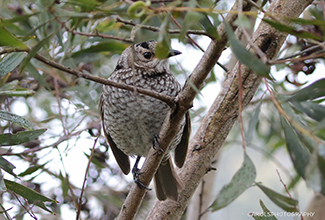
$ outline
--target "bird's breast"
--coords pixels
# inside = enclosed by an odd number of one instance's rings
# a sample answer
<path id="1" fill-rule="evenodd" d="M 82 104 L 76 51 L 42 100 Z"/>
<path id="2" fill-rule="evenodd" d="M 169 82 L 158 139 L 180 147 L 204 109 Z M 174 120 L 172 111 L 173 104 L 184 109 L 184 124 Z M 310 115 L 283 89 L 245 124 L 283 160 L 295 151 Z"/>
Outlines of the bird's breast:
<path id="1" fill-rule="evenodd" d="M 154 135 L 158 135 L 163 122 L 169 110 L 169 108 L 167 104 L 155 98 L 141 94 L 136 91 L 131 91 L 109 86 L 104 86 L 103 97 L 104 124 L 105 128 L 110 134 L 117 147 L 123 151 L 126 155 L 137 155 L 146 156 L 152 145 Z M 109 79 L 122 83 L 133 85 L 137 88 L 142 88 L 155 91 L 161 93 L 171 96 L 176 96 L 180 89 L 180 86 L 174 77 L 166 73 L 158 76 L 147 76 L 138 73 L 133 75 L 131 71 L 123 74 L 112 74 Z"/>

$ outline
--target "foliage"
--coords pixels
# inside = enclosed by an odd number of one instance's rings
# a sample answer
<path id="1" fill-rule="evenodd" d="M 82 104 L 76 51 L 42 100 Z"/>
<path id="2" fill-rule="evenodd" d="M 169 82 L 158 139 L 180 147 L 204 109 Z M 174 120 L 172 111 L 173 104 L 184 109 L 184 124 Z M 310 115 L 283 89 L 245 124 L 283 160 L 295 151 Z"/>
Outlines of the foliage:
<path id="1" fill-rule="evenodd" d="M 223 21 L 224 13 L 231 8 L 218 1 L 166 1 L 163 5 L 154 1 L 140 2 L 105 0 L 32 1 L 4 0 L 0 2 L 0 100 L 1 108 L 0 161 L 1 175 L 0 182 L 2 215 L 8 220 L 14 215 L 18 220 L 28 215 L 32 218 L 56 214 L 60 218 L 68 218 L 63 208 L 68 206 L 71 213 L 76 213 L 75 208 L 82 213 L 83 219 L 113 219 L 118 213 L 131 181 L 123 176 L 108 152 L 109 147 L 100 135 L 100 118 L 97 107 L 102 85 L 96 82 L 68 74 L 71 69 L 106 78 L 114 70 L 119 54 L 131 44 L 151 39 L 158 39 L 157 58 L 166 58 L 172 41 L 195 48 L 195 44 L 220 38 L 216 29 Z M 324 154 L 325 124 L 324 90 L 325 79 L 311 80 L 324 61 L 324 18 L 321 10 L 315 5 L 310 7 L 311 18 L 287 19 L 294 24 L 293 28 L 271 17 L 262 21 L 281 31 L 289 34 L 286 45 L 280 53 L 277 60 L 264 60 L 260 53 L 247 50 L 229 24 L 225 23 L 229 40 L 229 46 L 239 61 L 260 75 L 272 80 L 265 80 L 256 97 L 263 97 L 253 101 L 251 107 L 243 112 L 249 122 L 245 134 L 248 147 L 252 147 L 255 138 L 263 146 L 263 150 L 271 155 L 286 147 L 296 172 L 287 190 L 294 190 L 299 181 L 304 181 L 315 191 L 325 195 L 325 158 Z M 254 184 L 256 174 L 254 159 L 245 152 L 243 165 L 234 175 L 230 183 L 224 186 L 209 209 L 215 211 L 227 206 L 251 186 L 261 189 L 272 202 L 287 211 L 297 211 L 297 200 L 280 194 L 260 183 Z M 236 23 L 240 27 L 239 31 L 244 32 L 249 18 L 255 21 L 258 13 L 242 13 Z M 191 112 L 194 125 L 204 117 L 205 111 L 195 106 Z M 212 74 L 206 81 L 206 87 L 221 84 L 222 74 Z M 190 74 L 183 63 L 170 67 L 176 75 Z M 71 171 L 67 165 L 77 150 L 82 153 L 74 160 L 79 170 Z M 147 212 L 150 194 L 145 201 L 139 215 Z M 88 175 L 87 187 L 82 189 L 85 171 Z M 76 172 L 82 175 L 81 181 L 72 179 Z M 265 214 L 270 212 L 261 200 L 261 206 Z M 90 157 L 92 162 L 89 169 L 85 167 Z M 268 1 L 263 1 L 263 8 L 268 8 Z M 304 76 L 305 82 L 300 82 L 300 76 Z M 205 104 L 198 98 L 198 102 L 206 108 Z M 189 60 L 190 54 L 183 54 Z M 238 137 L 230 137 L 229 142 Z M 85 196 L 79 198 L 83 191 Z M 266 219 L 276 219 L 272 216 Z"/>

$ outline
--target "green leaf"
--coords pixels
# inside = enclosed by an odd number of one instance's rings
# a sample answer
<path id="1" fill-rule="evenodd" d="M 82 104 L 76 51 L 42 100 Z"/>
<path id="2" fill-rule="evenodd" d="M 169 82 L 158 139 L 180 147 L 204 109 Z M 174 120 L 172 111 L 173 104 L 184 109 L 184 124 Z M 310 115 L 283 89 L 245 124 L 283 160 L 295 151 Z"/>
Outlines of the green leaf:
<path id="1" fill-rule="evenodd" d="M 0 110 L 0 119 L 12 122 L 17 124 L 29 130 L 32 130 L 33 128 L 32 124 L 29 121 L 22 117 L 18 115 L 5 111 Z"/>
<path id="2" fill-rule="evenodd" d="M 290 212 L 296 212 L 298 211 L 296 207 L 298 205 L 298 201 L 289 197 L 285 196 L 282 195 L 266 187 L 261 184 L 257 183 L 257 185 L 268 197 L 270 199 L 278 206 L 284 210 Z"/>
<path id="3" fill-rule="evenodd" d="M 306 166 L 306 173 L 305 177 L 306 185 L 311 188 L 316 192 L 320 192 L 322 187 L 321 184 L 322 175 L 319 169 L 318 164 L 318 158 L 319 158 L 318 154 L 318 150 L 314 150 L 310 156 L 310 160 L 308 164 Z"/>
<path id="4" fill-rule="evenodd" d="M 14 36 L 6 29 L 0 24 L 0 46 L 8 46 L 15 47 L 21 49 L 28 49 L 28 48 L 24 43 L 19 40 Z"/>
<path id="5" fill-rule="evenodd" d="M 39 193 L 25 186 L 15 182 L 8 180 L 5 179 L 4 181 L 5 183 L 7 188 L 17 194 L 27 199 L 30 204 L 33 204 L 41 208 L 46 211 L 51 212 L 49 213 L 55 214 L 45 206 L 44 202 L 47 202 L 56 203 L 58 202 L 50 198 L 46 197 Z"/>
<path id="6" fill-rule="evenodd" d="M 4 191 L 3 192 L 7 190 L 4 180 L 3 175 L 1 169 L 0 170 L 0 191 Z M 3 210 L 5 210 L 4 208 Z"/>
<path id="7" fill-rule="evenodd" d="M 262 207 L 263 211 L 263 213 L 259 214 L 253 213 L 252 212 L 250 216 L 251 216 L 256 220 L 277 220 L 277 218 L 272 214 L 273 213 L 269 211 L 262 201 L 261 199 L 260 201 L 260 206 Z"/>
<path id="8" fill-rule="evenodd" d="M 189 28 L 193 25 L 195 25 L 205 17 L 205 16 L 207 16 L 202 13 L 197 12 L 193 11 L 188 11 L 186 14 L 183 22 L 181 31 L 179 35 L 179 41 L 183 41 L 185 38 L 187 32 Z"/>
<path id="9" fill-rule="evenodd" d="M 91 162 L 95 165 L 100 169 L 106 168 L 105 167 L 103 164 L 105 164 L 97 159 L 95 158 L 97 157 L 92 157 L 92 158 Z M 90 159 L 90 155 L 89 155 L 84 152 L 84 155 L 89 159 Z"/>
<path id="10" fill-rule="evenodd" d="M 45 79 L 44 76 L 41 75 L 38 71 L 35 66 L 30 63 L 32 62 L 29 62 L 26 67 L 27 68 L 25 68 L 28 73 L 44 87 L 49 90 L 50 90 L 50 87 L 48 83 Z"/>
<path id="11" fill-rule="evenodd" d="M 89 54 L 94 55 L 94 53 L 104 52 L 117 53 L 122 53 L 129 45 L 123 43 L 109 42 L 104 42 L 97 44 L 89 47 L 89 48 L 81 50 L 72 54 L 72 56 L 73 58 L 86 56 Z"/>
<path id="12" fill-rule="evenodd" d="M 208 16 L 206 15 L 208 14 L 202 14 L 205 16 L 199 21 L 200 23 L 204 28 L 211 38 L 212 37 L 214 39 L 218 39 L 220 38 L 217 31 L 216 27 L 212 24 Z"/>
<path id="13" fill-rule="evenodd" d="M 294 93 L 288 100 L 289 101 L 303 101 L 317 99 L 315 98 L 325 97 L 325 78 L 323 78 L 302 89 Z"/>
<path id="14" fill-rule="evenodd" d="M 304 113 L 313 119 L 319 122 L 321 122 L 324 118 L 325 120 L 325 106 L 312 102 L 308 101 L 302 102 L 293 101 L 291 102 L 297 110 Z"/>
<path id="15" fill-rule="evenodd" d="M 248 127 L 245 132 L 245 140 L 248 145 L 251 141 L 254 133 L 256 129 L 256 126 L 259 120 L 259 115 L 262 103 L 263 102 L 259 102 L 259 103 L 256 108 L 254 112 L 249 121 Z"/>
<path id="16" fill-rule="evenodd" d="M 256 170 L 254 165 L 250 158 L 249 158 L 247 154 L 244 154 L 244 161 L 241 168 L 239 169 L 233 177 L 230 183 L 222 188 L 218 195 L 216 199 L 210 207 L 211 211 L 216 211 L 226 206 L 232 202 L 248 188 L 250 187 L 255 180 L 256 176 Z"/>
<path id="17" fill-rule="evenodd" d="M 23 60 L 21 63 L 21 70 L 19 71 L 23 71 L 26 66 L 30 61 L 42 47 L 46 44 L 51 40 L 58 30 L 57 30 L 50 34 L 43 39 L 36 45 L 31 49 L 27 55 Z"/>
<path id="18" fill-rule="evenodd" d="M 34 94 L 36 93 L 32 90 L 26 89 L 15 90 L 17 89 L 13 90 L 6 90 L 0 91 L 0 96 L 29 96 Z"/>
<path id="19" fill-rule="evenodd" d="M 100 2 L 96 0 L 78 0 L 74 1 L 70 0 L 69 2 L 73 2 L 75 4 L 81 5 L 85 7 L 97 6 L 101 5 L 101 2 Z"/>
<path id="20" fill-rule="evenodd" d="M 14 89 L 12 90 L 6 90 L 0 91 L 0 96 L 28 96 L 33 95 L 36 93 L 32 90 L 26 89 Z"/>
<path id="21" fill-rule="evenodd" d="M 42 134 L 47 130 L 45 129 L 40 129 L 36 130 L 26 131 L 19 132 L 15 134 L 10 134 L 8 133 L 4 134 L 0 134 L 0 146 L 7 146 L 16 145 L 27 142 L 36 138 Z"/>
<path id="22" fill-rule="evenodd" d="M 240 13 L 234 23 L 235 26 L 240 26 L 248 29 L 251 28 L 252 25 L 250 21 L 246 15 L 242 13 Z"/>
<path id="23" fill-rule="evenodd" d="M 135 2 L 131 5 L 129 7 L 127 11 L 128 16 L 130 16 L 132 18 L 139 18 L 144 15 L 150 5 L 150 1 L 146 1 L 148 2 L 146 3 L 142 1 L 139 1 Z"/>
<path id="24" fill-rule="evenodd" d="M 318 168 L 321 174 L 321 183 L 322 187 L 320 192 L 324 195 L 325 195 L 325 157 L 323 155 L 319 155 L 318 158 Z M 325 148 L 325 146 L 324 145 L 320 145 L 319 148 L 320 148 L 319 151 L 324 152 Z"/>
<path id="25" fill-rule="evenodd" d="M 23 59 L 25 55 L 24 56 L 24 52 L 15 52 L 7 55 L 1 60 L 0 65 L 0 77 L 2 77 L 6 75 L 7 73 L 11 72 L 14 68 L 18 66 Z"/>
<path id="26" fill-rule="evenodd" d="M 312 19 L 295 18 L 286 18 L 288 21 L 296 23 L 296 24 L 307 25 L 323 26 L 323 27 L 325 26 L 325 22 L 324 20 Z"/>
<path id="27" fill-rule="evenodd" d="M 70 175 L 66 174 L 65 178 L 61 172 L 60 171 L 59 178 L 61 181 L 62 194 L 64 198 L 68 197 L 69 195 L 69 190 L 70 186 L 68 185 L 70 185 L 69 180 L 69 176 Z"/>
<path id="28" fill-rule="evenodd" d="M 304 38 L 311 39 L 319 41 L 319 40 L 323 40 L 320 36 L 313 34 L 310 32 L 305 31 L 301 30 L 296 30 L 294 27 L 286 25 L 277 21 L 272 20 L 264 18 L 263 21 L 265 22 L 274 28 L 282 32 L 284 32 L 295 36 L 300 38 Z"/>
<path id="29" fill-rule="evenodd" d="M 281 118 L 281 123 L 284 131 L 286 143 L 286 145 L 292 161 L 297 172 L 301 177 L 305 178 L 305 170 L 307 165 L 309 161 L 310 154 L 309 152 L 301 143 L 298 136 L 294 130 L 282 116 Z"/>
<path id="30" fill-rule="evenodd" d="M 43 168 L 48 162 L 44 163 L 46 164 L 31 166 L 33 167 L 28 167 L 26 170 L 19 174 L 17 175 L 20 177 L 26 176 L 31 174 Z"/>
<path id="31" fill-rule="evenodd" d="M 246 49 L 240 42 L 237 38 L 229 24 L 226 22 L 224 22 L 228 38 L 230 42 L 232 51 L 233 51 L 239 61 L 257 74 L 257 75 L 271 79 L 270 74 L 269 76 L 270 67 L 262 62 L 255 54 L 253 54 L 247 50 Z"/>
<path id="32" fill-rule="evenodd" d="M 169 35 L 167 31 L 169 20 L 169 16 L 165 16 L 165 17 L 159 29 L 158 42 L 156 46 L 155 52 L 155 56 L 159 59 L 163 59 L 168 57 L 168 54 L 170 50 L 170 39 Z"/>
<path id="33" fill-rule="evenodd" d="M 55 4 L 55 13 L 58 17 L 62 17 L 77 18 L 87 18 L 89 19 L 94 17 L 94 15 L 88 12 L 79 12 L 72 10 L 67 10 L 62 7 L 63 6 L 57 6 L 59 5 Z"/>
<path id="34" fill-rule="evenodd" d="M 16 177 L 16 174 L 14 174 L 13 169 L 17 168 L 11 163 L 4 158 L 0 156 L 0 167 L 8 173 Z"/>

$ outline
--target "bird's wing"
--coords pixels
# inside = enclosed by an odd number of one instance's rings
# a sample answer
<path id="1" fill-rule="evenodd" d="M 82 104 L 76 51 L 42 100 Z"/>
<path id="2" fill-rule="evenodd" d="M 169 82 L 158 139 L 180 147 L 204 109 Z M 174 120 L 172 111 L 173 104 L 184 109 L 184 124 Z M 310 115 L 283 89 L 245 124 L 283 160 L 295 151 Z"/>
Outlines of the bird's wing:
<path id="1" fill-rule="evenodd" d="M 183 165 L 186 157 L 188 147 L 191 130 L 191 124 L 189 112 L 188 111 L 185 115 L 185 123 L 180 143 L 179 143 L 175 149 L 174 160 L 175 158 L 175 163 L 180 169 Z"/>
<path id="2" fill-rule="evenodd" d="M 102 125 L 105 137 L 110 146 L 115 158 L 117 162 L 124 174 L 128 174 L 130 171 L 130 162 L 129 157 L 125 154 L 118 148 L 113 140 L 110 135 L 108 131 L 106 131 L 104 124 Z M 101 96 L 99 104 L 99 110 L 101 111 L 102 123 L 103 123 L 104 119 L 103 97 L 104 96 Z"/>

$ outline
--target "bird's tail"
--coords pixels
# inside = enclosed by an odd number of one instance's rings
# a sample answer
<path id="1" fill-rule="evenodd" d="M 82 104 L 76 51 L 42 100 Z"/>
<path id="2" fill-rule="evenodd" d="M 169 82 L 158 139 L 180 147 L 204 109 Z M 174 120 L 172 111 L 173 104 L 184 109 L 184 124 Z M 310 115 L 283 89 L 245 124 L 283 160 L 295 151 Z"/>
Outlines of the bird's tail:
<path id="1" fill-rule="evenodd" d="M 177 175 L 170 157 L 169 158 L 169 154 L 166 158 L 164 158 L 157 171 L 154 178 L 156 194 L 158 199 L 161 200 L 165 200 L 168 198 L 177 201 L 178 197 L 178 191 L 180 191 L 183 187 Z"/>

